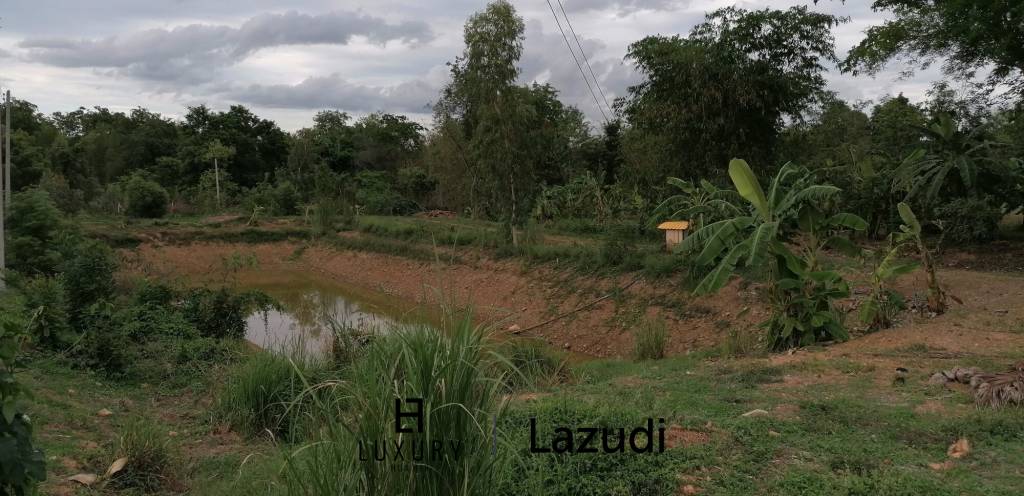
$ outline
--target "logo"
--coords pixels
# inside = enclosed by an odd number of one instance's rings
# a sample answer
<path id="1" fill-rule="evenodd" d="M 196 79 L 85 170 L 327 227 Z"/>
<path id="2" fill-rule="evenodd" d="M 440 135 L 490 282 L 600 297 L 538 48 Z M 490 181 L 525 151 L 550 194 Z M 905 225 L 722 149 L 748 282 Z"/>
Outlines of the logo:
<path id="1" fill-rule="evenodd" d="M 396 435 L 394 439 L 388 440 L 381 439 L 373 440 L 359 439 L 358 444 L 358 452 L 359 460 L 365 462 L 402 461 L 414 461 L 418 462 L 440 460 L 447 458 L 456 461 L 460 460 L 465 451 L 462 440 L 440 438 L 436 439 L 426 439 L 424 432 L 424 402 L 422 398 L 408 398 L 404 400 L 409 409 L 403 410 L 402 406 L 403 400 L 396 397 L 394 431 Z"/>
<path id="2" fill-rule="evenodd" d="M 539 443 L 536 418 L 530 418 L 530 453 L 554 453 L 558 454 L 571 453 L 625 453 L 627 444 L 633 453 L 654 453 L 656 443 L 658 454 L 665 451 L 665 419 L 658 418 L 658 428 L 656 432 L 654 418 L 648 418 L 645 426 L 635 427 L 627 436 L 625 428 L 591 427 L 558 427 L 554 429 L 554 434 L 549 443 Z M 657 434 L 657 444 L 655 441 L 655 431 Z"/>

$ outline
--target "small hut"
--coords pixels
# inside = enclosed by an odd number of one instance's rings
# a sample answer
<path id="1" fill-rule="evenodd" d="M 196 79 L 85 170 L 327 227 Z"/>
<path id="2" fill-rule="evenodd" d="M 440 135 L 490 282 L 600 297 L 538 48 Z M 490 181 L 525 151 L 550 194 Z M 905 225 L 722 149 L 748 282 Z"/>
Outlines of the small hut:
<path id="1" fill-rule="evenodd" d="M 682 242 L 690 225 L 689 221 L 666 221 L 657 226 L 658 229 L 665 231 L 666 243 L 666 250 L 671 251 L 674 246 Z"/>

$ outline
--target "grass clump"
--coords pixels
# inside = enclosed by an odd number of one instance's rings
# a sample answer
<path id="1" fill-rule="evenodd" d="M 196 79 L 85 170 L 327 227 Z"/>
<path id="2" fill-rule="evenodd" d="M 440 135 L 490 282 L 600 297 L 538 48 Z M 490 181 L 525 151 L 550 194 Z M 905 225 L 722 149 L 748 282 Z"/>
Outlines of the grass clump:
<path id="1" fill-rule="evenodd" d="M 663 320 L 645 319 L 641 324 L 634 332 L 634 355 L 637 360 L 656 360 L 664 358 L 667 339 L 667 329 Z"/>
<path id="2" fill-rule="evenodd" d="M 254 436 L 266 433 L 276 438 L 292 440 L 301 438 L 300 413 L 302 406 L 300 400 L 307 385 L 306 380 L 318 380 L 326 368 L 320 360 L 302 356 L 296 352 L 293 357 L 260 350 L 236 365 L 228 374 L 225 385 L 215 409 L 216 417 L 226 422 L 235 430 L 249 436 Z"/>
<path id="3" fill-rule="evenodd" d="M 114 453 L 114 459 L 126 459 L 123 468 L 110 475 L 109 486 L 119 489 L 134 488 L 144 491 L 155 491 L 165 487 L 172 475 L 171 471 L 173 456 L 170 440 L 168 433 L 149 420 L 139 419 L 128 424 L 122 431 Z"/>
<path id="4" fill-rule="evenodd" d="M 562 383 L 569 379 L 571 375 L 564 356 L 552 349 L 542 341 L 536 339 L 521 338 L 510 340 L 502 344 L 497 350 L 497 367 L 503 376 L 507 387 L 512 390 L 519 390 L 548 387 Z"/>
<path id="5" fill-rule="evenodd" d="M 310 387 L 306 394 L 311 400 L 310 418 L 317 420 L 319 437 L 294 452 L 287 461 L 289 494 L 315 495 L 328 494 L 383 494 L 462 495 L 489 493 L 495 485 L 496 468 L 501 462 L 501 456 L 492 451 L 495 441 L 491 425 L 500 420 L 503 410 L 500 378 L 489 375 L 483 341 L 485 332 L 467 318 L 441 331 L 423 327 L 400 327 L 374 341 L 365 357 L 354 364 L 345 381 L 329 381 Z M 404 425 L 411 433 L 395 433 L 396 400 L 406 412 L 417 409 L 407 399 L 422 399 L 423 424 L 420 431 L 414 419 L 406 419 Z M 435 441 L 449 445 L 454 442 L 460 443 L 458 453 L 447 448 L 438 454 L 427 453 Z M 400 440 L 405 446 L 404 458 L 394 456 L 395 444 Z M 385 448 L 392 450 L 382 461 L 373 461 L 376 452 Z M 412 460 L 417 446 L 428 447 L 418 461 Z"/>

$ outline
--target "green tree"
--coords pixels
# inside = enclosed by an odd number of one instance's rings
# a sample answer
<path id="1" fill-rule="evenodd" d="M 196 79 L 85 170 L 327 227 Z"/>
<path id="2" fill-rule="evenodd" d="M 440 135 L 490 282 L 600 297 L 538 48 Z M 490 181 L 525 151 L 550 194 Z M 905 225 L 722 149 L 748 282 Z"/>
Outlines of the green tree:
<path id="1" fill-rule="evenodd" d="M 123 188 L 127 204 L 126 211 L 131 217 L 158 218 L 162 217 L 168 212 L 169 196 L 166 190 L 158 183 L 150 179 L 143 172 L 139 171 L 132 174 L 124 181 Z"/>
<path id="2" fill-rule="evenodd" d="M 842 64 L 843 69 L 855 73 L 875 73 L 893 59 L 902 58 L 924 69 L 936 61 L 942 61 L 945 72 L 950 75 L 963 78 L 972 78 L 979 71 L 989 70 L 988 83 L 992 85 L 1003 83 L 1012 86 L 1017 92 L 1024 91 L 1024 81 L 1021 77 L 1024 66 L 1024 5 L 1016 0 L 877 0 L 871 5 L 874 10 L 891 12 L 891 18 L 881 25 L 868 28 L 865 39 L 852 49 Z"/>
<path id="3" fill-rule="evenodd" d="M 629 88 L 628 96 L 619 103 L 628 123 L 641 132 L 638 137 L 649 142 L 651 136 L 664 137 L 664 145 L 668 147 L 667 159 L 649 179 L 651 186 L 663 184 L 666 175 L 695 180 L 723 175 L 721 165 L 736 155 L 760 157 L 770 161 L 785 117 L 799 118 L 808 105 L 820 97 L 825 86 L 824 64 L 837 61 L 831 29 L 844 20 L 834 16 L 812 12 L 804 7 L 750 11 L 730 7 L 709 13 L 705 22 L 693 28 L 688 37 L 649 36 L 630 45 L 627 56 L 645 80 Z"/>

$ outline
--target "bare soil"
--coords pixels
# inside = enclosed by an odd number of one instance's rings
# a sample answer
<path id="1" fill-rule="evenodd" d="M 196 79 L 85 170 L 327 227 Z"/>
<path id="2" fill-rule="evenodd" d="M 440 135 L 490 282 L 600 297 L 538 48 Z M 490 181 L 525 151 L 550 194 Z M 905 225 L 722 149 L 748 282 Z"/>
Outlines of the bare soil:
<path id="1" fill-rule="evenodd" d="M 423 262 L 395 256 L 289 243 L 242 244 L 202 243 L 180 246 L 145 243 L 133 252 L 125 252 L 131 271 L 167 278 L 179 277 L 212 281 L 229 279 L 223 260 L 239 255 L 257 260 L 257 267 L 248 270 L 266 271 L 281 268 L 308 271 L 365 291 L 373 291 L 423 305 L 471 306 L 481 319 L 503 329 L 518 325 L 517 334 L 540 337 L 557 348 L 594 357 L 629 356 L 633 348 L 632 330 L 646 317 L 664 318 L 669 330 L 668 354 L 681 354 L 719 344 L 730 329 L 750 327 L 764 319 L 767 311 L 758 301 L 756 289 L 736 279 L 716 295 L 696 298 L 688 295 L 675 280 L 646 281 L 629 274 L 607 278 L 588 277 L 543 266 L 525 266 L 522 262 L 479 257 L 464 263 Z M 939 274 L 941 283 L 964 304 L 952 303 L 948 313 L 933 317 L 916 312 L 904 312 L 895 327 L 831 346 L 772 356 L 773 364 L 807 359 L 843 357 L 877 370 L 890 381 L 892 366 L 906 356 L 947 359 L 969 356 L 1000 356 L 1008 351 L 1024 349 L 1024 273 L 943 268 Z M 919 271 L 901 278 L 895 288 L 912 300 L 926 288 L 923 273 Z M 628 285 L 628 289 L 556 321 L 531 329 L 535 325 L 590 303 Z M 959 255 L 947 264 L 955 266 L 967 257 L 986 267 L 994 266 L 987 251 L 979 254 Z M 867 289 L 855 287 L 848 308 L 854 310 Z"/>

